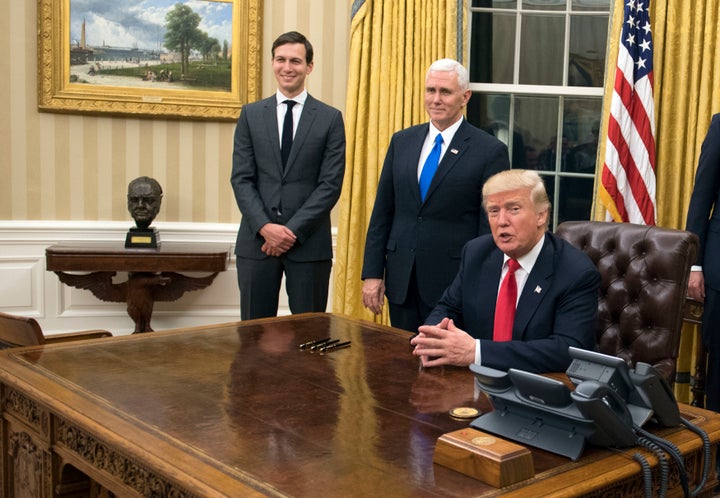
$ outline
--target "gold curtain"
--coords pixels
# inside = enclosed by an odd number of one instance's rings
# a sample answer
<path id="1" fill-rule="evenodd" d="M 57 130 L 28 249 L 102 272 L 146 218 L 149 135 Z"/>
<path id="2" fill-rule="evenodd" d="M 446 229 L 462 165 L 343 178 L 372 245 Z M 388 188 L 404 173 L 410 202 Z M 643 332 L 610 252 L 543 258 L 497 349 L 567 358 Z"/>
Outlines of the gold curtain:
<path id="1" fill-rule="evenodd" d="M 654 49 L 654 92 L 656 127 L 656 182 L 657 225 L 683 230 L 701 147 L 713 113 L 720 112 L 720 0 L 694 0 L 690 9 L 686 0 L 651 0 L 650 11 Z M 688 378 L 695 370 L 695 352 L 699 338 L 694 326 L 684 325 L 677 365 L 678 375 L 674 390 L 679 401 L 690 402 Z M 609 110 L 623 11 L 623 1 L 615 0 L 608 42 L 608 54 L 602 124 L 602 133 L 606 135 Z M 602 142 L 598 157 L 596 188 L 600 181 L 600 173 L 605 153 Z M 596 198 L 594 219 L 605 219 L 604 210 Z"/>
<path id="2" fill-rule="evenodd" d="M 366 232 L 374 201 L 378 181 L 387 147 L 393 132 L 427 120 L 423 102 L 423 91 L 426 69 L 433 61 L 445 57 L 458 59 L 458 26 L 464 31 L 462 0 L 400 0 L 396 1 L 356 0 L 352 6 L 349 72 L 346 106 L 347 166 L 339 207 L 338 234 L 334 271 L 333 312 L 389 324 L 386 305 L 382 316 L 376 317 L 362 306 L 361 273 Z"/>

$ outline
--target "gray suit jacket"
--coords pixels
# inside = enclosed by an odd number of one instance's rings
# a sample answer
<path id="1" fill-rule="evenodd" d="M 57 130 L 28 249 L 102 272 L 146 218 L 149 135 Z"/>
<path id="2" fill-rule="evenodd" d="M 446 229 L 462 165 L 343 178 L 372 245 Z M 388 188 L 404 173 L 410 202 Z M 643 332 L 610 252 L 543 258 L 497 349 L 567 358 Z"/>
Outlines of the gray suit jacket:
<path id="1" fill-rule="evenodd" d="M 286 256 L 293 261 L 316 261 L 332 259 L 331 212 L 340 195 L 345 166 L 345 133 L 341 112 L 308 95 L 299 121 L 286 167 L 282 166 L 278 132 L 276 95 L 243 106 L 235 131 L 231 182 L 242 217 L 235 250 L 237 256 L 254 259 L 263 259 L 268 256 L 260 250 L 264 240 L 259 234 L 260 228 L 267 223 L 285 224 L 296 236 L 298 241 Z"/>

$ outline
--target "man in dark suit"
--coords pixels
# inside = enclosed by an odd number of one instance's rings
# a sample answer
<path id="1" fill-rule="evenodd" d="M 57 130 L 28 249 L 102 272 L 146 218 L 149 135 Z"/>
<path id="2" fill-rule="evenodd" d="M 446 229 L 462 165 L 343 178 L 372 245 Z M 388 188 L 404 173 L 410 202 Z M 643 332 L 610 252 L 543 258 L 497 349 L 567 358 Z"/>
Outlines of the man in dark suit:
<path id="1" fill-rule="evenodd" d="M 541 177 L 533 170 L 510 170 L 499 173 L 487 181 L 483 190 L 484 205 L 487 211 L 492 235 L 484 235 L 470 241 L 464 248 L 459 271 L 436 307 L 410 343 L 415 346 L 414 354 L 420 357 L 424 366 L 480 364 L 505 371 L 511 367 L 532 372 L 564 372 L 571 362 L 568 346 L 596 350 L 596 325 L 600 276 L 594 264 L 584 253 L 547 231 L 550 204 Z M 513 276 L 508 270 L 517 264 L 514 275 L 516 295 L 511 298 L 511 308 L 503 312 L 500 303 L 506 276 L 509 281 Z M 507 327 L 507 335 L 499 335 L 503 320 Z"/>
<path id="2" fill-rule="evenodd" d="M 696 263 L 692 268 L 688 286 L 688 296 L 704 303 L 702 321 L 703 343 L 708 352 L 707 371 L 705 384 L 706 398 L 705 408 L 720 412 L 720 336 L 717 332 L 717 325 L 720 321 L 720 244 L 720 211 L 717 207 L 720 200 L 720 114 L 715 114 L 712 118 L 710 126 L 702 146 L 695 178 L 695 183 L 689 206 L 685 229 L 698 235 L 700 242 L 700 247 Z"/>
<path id="3" fill-rule="evenodd" d="M 272 47 L 272 66 L 278 85 L 277 95 L 243 106 L 235 131 L 231 182 L 242 217 L 235 250 L 241 301 L 241 316 L 242 320 L 276 315 L 281 280 L 284 273 L 291 313 L 326 311 L 329 279 L 332 263 L 331 210 L 339 198 L 345 167 L 345 134 L 341 112 L 311 97 L 305 89 L 305 80 L 313 68 L 313 47 L 301 33 L 289 32 L 277 37 Z"/>
<path id="4" fill-rule="evenodd" d="M 416 332 L 435 305 L 457 270 L 462 246 L 470 239 L 488 231 L 487 219 L 482 208 L 482 187 L 486 179 L 495 173 L 509 168 L 508 149 L 502 142 L 468 123 L 463 117 L 463 111 L 471 95 L 467 71 L 457 60 L 441 59 L 430 66 L 426 76 L 424 100 L 430 122 L 400 131 L 393 136 L 385 159 L 367 235 L 362 273 L 364 305 L 376 314 L 380 314 L 386 295 L 389 303 L 390 320 L 394 327 Z M 426 163 L 437 146 L 440 158 L 435 175 L 428 175 Z M 421 184 L 428 186 L 425 195 L 421 194 Z M 442 136 L 442 143 L 436 144 L 438 135 Z"/>

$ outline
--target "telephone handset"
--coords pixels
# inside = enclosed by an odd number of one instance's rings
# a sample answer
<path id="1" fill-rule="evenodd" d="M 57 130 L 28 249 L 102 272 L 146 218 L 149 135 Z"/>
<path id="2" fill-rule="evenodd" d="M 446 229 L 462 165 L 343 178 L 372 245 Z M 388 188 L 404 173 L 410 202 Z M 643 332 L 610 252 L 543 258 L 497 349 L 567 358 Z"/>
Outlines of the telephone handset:
<path id="1" fill-rule="evenodd" d="M 588 442 L 600 446 L 626 447 L 636 445 L 638 438 L 633 429 L 633 421 L 627 406 L 618 393 L 601 382 L 593 380 L 587 380 L 580 383 L 571 394 L 571 398 L 584 417 L 593 421 L 596 428 L 595 432 L 588 438 Z"/>
<path id="2" fill-rule="evenodd" d="M 642 362 L 637 362 L 635 369 L 630 371 L 630 376 L 636 388 L 635 394 L 639 399 L 653 410 L 653 414 L 652 419 L 660 425 L 666 427 L 674 427 L 681 424 L 681 418 L 679 408 L 673 392 L 666 380 L 650 365 Z M 631 403 L 636 398 L 631 395 Z"/>

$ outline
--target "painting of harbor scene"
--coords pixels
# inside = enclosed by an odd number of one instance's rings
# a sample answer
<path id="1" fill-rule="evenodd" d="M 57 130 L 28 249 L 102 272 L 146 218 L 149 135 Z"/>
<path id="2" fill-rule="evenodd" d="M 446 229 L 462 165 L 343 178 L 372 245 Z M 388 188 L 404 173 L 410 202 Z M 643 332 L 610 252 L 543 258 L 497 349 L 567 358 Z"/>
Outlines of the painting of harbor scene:
<path id="1" fill-rule="evenodd" d="M 223 92 L 232 90 L 232 56 L 233 2 L 209 0 L 70 0 L 70 60 L 69 83 L 74 83 L 119 87 L 136 87 Z"/>

